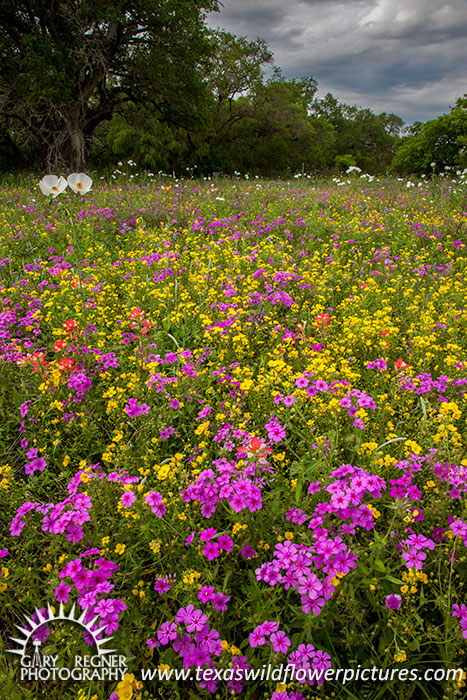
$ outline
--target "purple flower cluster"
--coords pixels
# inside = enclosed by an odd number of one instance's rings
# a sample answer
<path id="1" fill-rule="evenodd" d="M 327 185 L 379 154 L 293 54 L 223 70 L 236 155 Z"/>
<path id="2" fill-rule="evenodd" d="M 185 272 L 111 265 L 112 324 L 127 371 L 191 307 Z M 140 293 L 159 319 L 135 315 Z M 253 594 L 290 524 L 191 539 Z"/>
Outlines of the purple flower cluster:
<path id="1" fill-rule="evenodd" d="M 44 624 L 38 627 L 33 635 L 33 639 L 44 643 L 50 634 L 50 629 Z M 43 620 L 49 620 L 49 611 L 45 608 L 40 608 L 34 612 L 31 616 L 31 620 L 37 625 Z M 31 630 L 31 626 L 27 623 L 24 628 L 29 631 Z"/>
<path id="2" fill-rule="evenodd" d="M 135 398 L 130 398 L 127 404 L 124 409 L 128 416 L 133 419 L 143 414 L 148 415 L 150 408 L 148 404 L 142 403 L 138 403 Z"/>
<path id="3" fill-rule="evenodd" d="M 295 386 L 301 389 L 304 389 L 308 398 L 312 398 L 321 393 L 327 393 L 334 394 L 341 390 L 342 387 L 345 387 L 350 385 L 349 381 L 341 380 L 335 381 L 328 384 L 327 382 L 321 379 L 309 381 L 308 377 L 314 376 L 312 372 L 305 372 L 295 380 Z"/>
<path id="4" fill-rule="evenodd" d="M 385 597 L 385 604 L 387 608 L 391 610 L 400 608 L 402 599 L 400 595 L 398 594 L 391 594 Z"/>
<path id="5" fill-rule="evenodd" d="M 445 463 L 435 462 L 432 467 L 433 470 L 440 481 L 443 481 L 450 485 L 451 489 L 446 492 L 451 496 L 451 500 L 462 500 L 463 496 L 467 493 L 467 470 L 464 466 Z"/>
<path id="6" fill-rule="evenodd" d="M 276 691 L 271 695 L 271 700 L 306 700 L 304 695 L 298 691 Z"/>
<path id="7" fill-rule="evenodd" d="M 427 394 L 431 392 L 437 393 L 442 401 L 447 391 L 452 387 L 460 387 L 462 392 L 467 382 L 467 378 L 453 379 L 447 375 L 443 375 L 437 378 L 433 378 L 430 373 L 425 372 L 412 377 L 404 375 L 397 376 L 396 380 L 402 390 L 412 392 L 418 395 Z M 378 358 L 367 363 L 366 366 L 369 369 L 376 369 L 382 371 L 388 371 L 387 360 L 382 358 Z"/>
<path id="8" fill-rule="evenodd" d="M 119 599 L 106 597 L 114 587 L 109 581 L 115 571 L 119 570 L 118 564 L 100 557 L 94 561 L 92 566 L 86 567 L 82 562 L 82 558 L 77 558 L 68 562 L 63 569 L 59 572 L 59 576 L 62 580 L 56 590 L 56 597 L 58 602 L 67 602 L 72 586 L 66 584 L 64 579 L 70 579 L 78 596 L 78 604 L 86 614 L 84 620 L 86 624 L 98 615 L 98 619 L 91 628 L 95 630 L 105 626 L 105 630 L 96 637 L 113 634 L 119 627 L 119 618 L 121 613 L 127 609 L 126 603 Z M 99 552 L 99 550 L 90 550 L 81 556 L 89 556 Z M 87 643 L 92 642 L 92 637 L 88 634 Z"/>
<path id="9" fill-rule="evenodd" d="M 56 504 L 52 503 L 43 504 L 36 502 L 26 501 L 23 505 L 19 506 L 10 524 L 10 535 L 19 536 L 26 523 L 24 517 L 29 512 L 35 511 L 43 515 L 41 530 L 53 534 L 65 534 L 67 540 L 75 544 L 84 537 L 83 525 L 91 519 L 89 511 L 92 507 L 91 498 L 85 493 L 80 493 L 79 488 L 84 485 L 81 479 L 81 474 L 86 474 L 86 478 L 114 482 L 120 482 L 123 486 L 140 481 L 138 477 L 131 477 L 125 472 L 113 472 L 108 475 L 101 471 L 99 465 L 90 465 L 88 469 L 93 471 L 79 470 L 72 478 L 67 486 L 69 496 Z"/>
<path id="10" fill-rule="evenodd" d="M 43 471 L 47 465 L 46 459 L 43 457 L 37 457 L 38 449 L 32 448 L 28 451 L 27 456 L 30 461 L 24 465 L 25 472 L 28 476 L 32 474 L 36 471 Z"/>
<path id="11" fill-rule="evenodd" d="M 26 457 L 28 461 L 25 463 L 24 467 L 26 475 L 31 475 L 36 471 L 44 471 L 47 465 L 47 462 L 45 458 L 39 455 L 39 449 L 32 447 L 28 449 L 28 439 L 22 438 L 20 445 L 22 450 L 26 451 Z M 28 405 L 31 401 L 26 401 L 20 408 L 22 417 L 26 416 L 28 412 Z M 35 419 L 28 419 L 33 421 Z"/>
<path id="12" fill-rule="evenodd" d="M 185 608 L 180 608 L 176 614 L 174 622 L 163 622 L 157 633 L 157 640 L 148 640 L 147 644 L 153 648 L 160 645 L 164 646 L 170 644 L 183 660 L 184 667 L 188 668 L 192 665 L 199 667 L 205 664 L 212 665 L 212 656 L 219 656 L 222 650 L 221 643 L 217 630 L 209 627 L 207 615 L 200 609 L 195 608 L 194 605 L 189 605 Z"/>
<path id="13" fill-rule="evenodd" d="M 227 461 L 224 457 L 213 462 L 216 471 L 212 468 L 202 471 L 193 483 L 189 484 L 188 488 L 180 492 L 185 502 L 196 501 L 201 503 L 201 514 L 208 519 L 216 510 L 221 501 L 225 500 L 233 511 L 238 513 L 246 509 L 252 512 L 262 509 L 261 487 L 265 485 L 262 479 L 254 478 L 255 465 L 250 465 L 242 469 L 237 469 L 235 461 Z"/>
<path id="14" fill-rule="evenodd" d="M 308 518 L 307 514 L 302 510 L 297 508 L 293 508 L 287 512 L 285 516 L 286 520 L 293 522 L 297 524 L 303 524 Z"/>
<path id="15" fill-rule="evenodd" d="M 159 439 L 162 440 L 166 440 L 173 434 L 174 434 L 175 430 L 173 426 L 170 426 L 164 429 L 160 429 Z"/>
<path id="16" fill-rule="evenodd" d="M 251 648 L 265 645 L 268 638 L 275 653 L 286 653 L 289 648 L 291 643 L 285 632 L 279 630 L 279 623 L 272 621 L 264 621 L 261 625 L 257 626 L 249 636 L 249 644 Z"/>
<path id="17" fill-rule="evenodd" d="M 356 389 L 348 392 L 340 401 L 341 406 L 347 409 L 347 412 L 350 418 L 354 418 L 353 426 L 363 430 L 366 426 L 360 418 L 356 418 L 356 414 L 359 409 L 367 409 L 376 410 L 377 407 L 375 401 L 369 395 L 362 391 Z"/>
<path id="18" fill-rule="evenodd" d="M 319 615 L 326 601 L 331 598 L 335 589 L 332 580 L 337 574 L 347 574 L 352 568 L 356 568 L 357 556 L 353 553 L 339 534 L 354 534 L 357 526 L 368 530 L 372 529 L 374 522 L 373 514 L 362 500 L 367 493 L 374 498 L 380 497 L 385 486 L 384 480 L 357 467 L 347 464 L 339 467 L 331 473 L 331 481 L 325 489 L 331 496 L 330 502 L 319 502 L 310 517 L 300 509 L 292 509 L 286 514 L 286 518 L 300 525 L 307 521 L 313 541 L 311 545 L 295 544 L 288 540 L 276 545 L 272 561 L 265 563 L 256 570 L 256 578 L 272 586 L 283 585 L 286 590 L 295 589 L 301 598 L 302 611 Z M 341 528 L 333 528 L 333 535 L 325 526 L 326 516 L 336 515 L 342 522 Z M 322 570 L 324 578 L 319 578 L 315 571 Z"/>
<path id="19" fill-rule="evenodd" d="M 22 404 L 20 406 L 20 414 L 23 419 L 27 414 L 29 410 L 29 405 L 31 402 L 31 400 L 27 400 Z"/>
<path id="20" fill-rule="evenodd" d="M 197 421 L 203 420 L 207 417 L 212 413 L 212 409 L 210 406 L 206 406 L 202 409 L 201 409 L 196 418 Z"/>
<path id="21" fill-rule="evenodd" d="M 37 314 L 37 309 L 42 309 L 44 301 L 34 296 L 30 296 L 25 293 L 21 293 L 22 301 L 14 304 L 14 308 L 6 308 L 0 312 L 0 357 L 11 362 L 15 362 L 20 365 L 31 360 L 35 371 L 34 357 L 18 348 L 18 339 L 23 339 L 22 346 L 29 349 L 34 347 L 34 336 L 41 336 L 40 321 L 41 314 Z M 32 272 L 41 270 L 40 265 L 24 266 Z M 2 297 L 2 306 L 7 307 L 12 303 L 11 299 Z M 38 285 L 42 292 L 44 281 Z M 26 280 L 20 280 L 20 285 L 26 284 Z"/>
<path id="22" fill-rule="evenodd" d="M 456 604 L 453 604 L 453 609 L 452 616 L 456 617 L 460 617 L 460 625 L 462 629 L 462 634 L 463 638 L 467 639 L 467 606 L 464 604 L 460 605 Z"/>
<path id="23" fill-rule="evenodd" d="M 272 417 L 269 421 L 265 426 L 266 431 L 267 430 L 269 442 L 275 443 L 279 442 L 286 437 L 286 431 L 285 427 L 281 425 L 277 417 Z"/>
<path id="24" fill-rule="evenodd" d="M 167 621 L 162 624 L 157 632 L 157 639 L 147 639 L 147 645 L 152 648 L 170 645 L 175 652 L 182 658 L 184 667 L 188 668 L 193 665 L 197 668 L 204 666 L 215 669 L 214 657 L 219 657 L 222 651 L 221 641 L 217 630 L 209 626 L 207 615 L 193 605 L 189 605 L 185 608 L 180 608 L 177 613 L 173 622 Z M 240 693 L 243 686 L 242 682 L 244 674 L 250 667 L 245 656 L 236 656 L 232 657 L 231 678 L 226 684 L 232 694 Z M 219 682 L 214 673 L 213 678 L 200 681 L 199 686 L 210 693 L 215 693 Z"/>
<path id="25" fill-rule="evenodd" d="M 409 535 L 409 537 L 403 540 L 398 544 L 398 548 L 406 550 L 402 554 L 405 564 L 408 569 L 415 568 L 420 571 L 423 567 L 423 563 L 427 556 L 424 549 L 434 550 L 435 546 L 435 542 L 431 539 L 427 538 L 423 535 L 414 533 Z"/>
<path id="26" fill-rule="evenodd" d="M 227 609 L 227 604 L 230 600 L 230 597 L 221 592 L 216 592 L 213 586 L 202 586 L 198 593 L 198 599 L 203 603 L 209 603 L 213 606 L 215 610 L 225 612 Z"/>
<path id="27" fill-rule="evenodd" d="M 407 459 L 397 462 L 394 467 L 403 471 L 403 476 L 389 480 L 391 487 L 389 493 L 390 496 L 399 500 L 404 500 L 408 499 L 414 501 L 421 498 L 421 492 L 419 488 L 414 482 L 417 472 L 421 471 L 423 462 L 425 461 L 425 457 L 418 455 L 410 455 Z"/>
<path id="28" fill-rule="evenodd" d="M 307 614 L 311 612 L 315 615 L 319 615 L 326 599 L 330 599 L 334 591 L 334 587 L 331 582 L 331 576 L 326 576 L 323 582 L 312 572 L 313 562 L 313 555 L 312 548 L 287 542 L 277 544 L 275 548 L 273 561 L 265 563 L 255 571 L 257 581 L 263 581 L 271 586 L 282 584 L 286 590 L 293 588 L 297 590 L 301 597 L 302 610 Z"/>
<path id="29" fill-rule="evenodd" d="M 288 657 L 288 663 L 294 667 L 294 681 L 301 685 L 307 683 L 311 687 L 315 685 L 322 685 L 324 681 L 324 672 L 332 666 L 330 655 L 321 650 L 317 650 L 312 644 L 300 644 L 295 651 L 291 652 Z M 293 700 L 293 693 L 288 693 L 288 700 Z"/>
<path id="30" fill-rule="evenodd" d="M 382 358 L 377 358 L 377 359 L 373 361 L 367 362 L 366 367 L 366 368 L 371 369 L 377 369 L 382 371 L 386 371 L 387 369 L 387 360 Z"/>
<path id="31" fill-rule="evenodd" d="M 66 533 L 66 539 L 74 544 L 80 541 L 84 536 L 82 526 L 85 522 L 90 520 L 89 510 L 92 506 L 91 499 L 86 494 L 74 493 L 55 505 L 51 503 L 45 505 L 28 501 L 18 508 L 15 516 L 12 520 L 10 526 L 10 534 L 18 537 L 26 523 L 24 516 L 31 511 L 35 511 L 43 515 L 41 531 L 57 534 Z"/>
<path id="32" fill-rule="evenodd" d="M 83 372 L 79 371 L 71 375 L 68 380 L 68 387 L 75 391 L 77 401 L 81 401 L 83 398 L 85 393 L 91 389 L 92 385 L 92 380 Z"/>
<path id="33" fill-rule="evenodd" d="M 160 493 L 155 491 L 151 491 L 146 494 L 144 498 L 146 502 L 150 507 L 152 511 L 156 516 L 160 518 L 164 516 L 166 512 L 166 508 Z"/>
<path id="34" fill-rule="evenodd" d="M 256 552 L 250 545 L 246 545 L 242 547 L 240 554 L 241 557 L 247 559 L 251 559 L 255 557 L 256 556 Z"/>
<path id="35" fill-rule="evenodd" d="M 461 465 L 456 465 L 445 463 L 435 461 L 437 451 L 434 447 L 424 455 L 417 455 L 411 454 L 407 458 L 396 463 L 394 467 L 403 471 L 403 475 L 397 479 L 390 480 L 391 487 L 390 492 L 390 496 L 402 500 L 420 500 L 422 495 L 420 488 L 414 483 L 417 472 L 421 472 L 424 464 L 433 471 L 439 481 L 445 482 L 451 487 L 447 492 L 450 496 L 452 500 L 462 500 L 462 494 L 467 493 L 467 470 Z"/>
<path id="36" fill-rule="evenodd" d="M 229 422 L 219 424 L 217 432 L 213 436 L 213 440 L 221 445 L 224 450 L 232 451 L 235 446 L 234 440 L 236 439 L 244 442 L 246 438 L 251 439 L 251 435 L 249 432 L 233 427 Z"/>
<path id="37" fill-rule="evenodd" d="M 112 368 L 118 369 L 119 363 L 115 353 L 110 352 L 101 355 L 96 359 L 100 367 L 100 370 L 104 372 Z"/>
<path id="38" fill-rule="evenodd" d="M 436 379 L 433 378 L 430 373 L 426 372 L 413 377 L 413 379 L 400 377 L 399 381 L 402 389 L 413 392 L 418 395 L 426 394 L 432 392 L 436 392 L 441 398 L 444 397 L 449 387 L 464 387 L 467 383 L 467 378 L 452 379 L 444 374 Z"/>
<path id="39" fill-rule="evenodd" d="M 295 404 L 296 400 L 296 396 L 293 394 L 288 395 L 284 396 L 283 394 L 279 394 L 274 397 L 274 403 L 277 405 L 281 403 L 287 407 L 290 407 Z"/>
<path id="40" fill-rule="evenodd" d="M 55 590 L 55 596 L 58 603 L 67 603 L 73 586 L 79 597 L 77 601 L 82 610 L 87 612 L 84 618 L 85 624 L 89 623 L 93 618 L 97 618 L 90 628 L 94 631 L 104 627 L 102 631 L 93 635 L 98 639 L 102 638 L 103 634 L 109 635 L 114 633 L 118 628 L 120 614 L 127 609 L 126 603 L 119 599 L 104 597 L 115 587 L 108 580 L 119 567 L 114 563 L 103 558 L 96 559 L 92 565 L 87 567 L 82 564 L 82 558 L 77 558 L 69 561 L 59 573 L 60 579 L 70 578 L 73 585 L 68 585 L 63 579 Z M 44 643 L 50 633 L 46 624 L 40 625 L 32 637 Z M 47 609 L 41 608 L 32 615 L 31 619 L 37 624 L 43 620 L 47 621 L 49 616 Z M 84 635 L 86 641 L 89 645 L 94 646 L 94 638 L 86 631 Z M 94 549 L 83 553 L 83 557 L 98 554 L 99 550 Z M 31 626 L 27 625 L 25 629 L 29 630 Z"/>
<path id="41" fill-rule="evenodd" d="M 202 554 L 210 561 L 220 556 L 222 552 L 229 553 L 235 544 L 229 535 L 217 535 L 217 531 L 213 528 L 209 528 L 201 531 L 198 533 L 200 541 L 203 543 Z M 186 538 L 185 546 L 189 546 L 194 539 L 195 533 L 194 532 Z"/>
<path id="42" fill-rule="evenodd" d="M 133 490 L 125 490 L 121 497 L 120 502 L 124 508 L 131 508 L 132 504 L 136 501 L 136 496 Z"/>
<path id="43" fill-rule="evenodd" d="M 457 518 L 459 519 L 453 520 L 450 524 L 450 528 L 452 532 L 455 536 L 460 536 L 462 539 L 465 546 L 467 546 L 467 524 L 463 519 Z"/>
<path id="44" fill-rule="evenodd" d="M 176 377 L 166 377 L 160 373 L 156 373 L 151 375 L 145 384 L 150 388 L 155 388 L 156 392 L 165 392 L 164 386 L 171 383 L 177 383 L 178 381 Z M 166 397 L 169 397 L 168 393 Z"/>
<path id="45" fill-rule="evenodd" d="M 331 501 L 327 503 L 320 503 L 315 509 L 314 517 L 311 518 L 309 526 L 311 528 L 327 513 L 334 513 L 343 520 L 351 519 L 352 523 L 342 525 L 341 533 L 354 533 L 356 525 L 368 530 L 373 529 L 374 521 L 373 514 L 363 502 L 363 497 L 367 494 L 373 498 L 380 498 L 387 484 L 381 477 L 367 472 L 361 468 L 347 464 L 339 467 L 329 475 L 333 481 L 324 489 L 331 494 Z"/>
<path id="46" fill-rule="evenodd" d="M 156 581 L 154 586 L 154 590 L 161 596 L 166 592 L 170 591 L 175 578 L 175 573 L 174 575 L 163 577 L 159 577 Z"/>

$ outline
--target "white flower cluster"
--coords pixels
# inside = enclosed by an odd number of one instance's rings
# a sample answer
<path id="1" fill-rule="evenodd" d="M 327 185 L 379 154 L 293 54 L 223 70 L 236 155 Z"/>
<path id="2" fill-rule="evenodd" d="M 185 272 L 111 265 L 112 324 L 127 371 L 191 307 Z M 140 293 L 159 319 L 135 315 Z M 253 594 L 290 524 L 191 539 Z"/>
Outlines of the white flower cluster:
<path id="1" fill-rule="evenodd" d="M 63 192 L 68 186 L 76 193 L 85 194 L 92 188 L 92 179 L 84 173 L 71 173 L 66 180 L 63 176 L 49 175 L 44 176 L 38 184 L 41 191 L 45 196 L 51 196 L 54 198 Z"/>

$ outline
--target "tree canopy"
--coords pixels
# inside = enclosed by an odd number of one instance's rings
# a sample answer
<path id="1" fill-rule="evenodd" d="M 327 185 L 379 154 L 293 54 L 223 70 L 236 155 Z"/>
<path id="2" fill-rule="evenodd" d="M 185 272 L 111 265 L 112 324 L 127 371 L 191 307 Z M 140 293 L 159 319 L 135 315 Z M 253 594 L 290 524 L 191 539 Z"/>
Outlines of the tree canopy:
<path id="1" fill-rule="evenodd" d="M 117 107 L 126 101 L 150 104 L 166 119 L 172 118 L 175 110 L 179 119 L 190 99 L 194 99 L 201 80 L 198 67 L 210 50 L 206 28 L 203 21 L 206 11 L 217 9 L 217 0 L 134 0 L 130 3 L 114 0 L 3 0 L 0 4 L 0 115 L 6 118 L 14 131 L 33 141 L 39 150 L 44 163 L 51 167 L 66 166 L 75 171 L 85 167 L 87 149 L 98 125 L 112 117 Z"/>
<path id="2" fill-rule="evenodd" d="M 446 168 L 467 168 L 467 94 L 458 99 L 449 114 L 445 114 L 424 123 L 417 122 L 413 125 L 408 135 L 400 141 L 393 163 L 393 168 L 398 172 L 404 174 L 414 173 L 419 174 L 439 173 Z"/>
<path id="3" fill-rule="evenodd" d="M 317 98 L 317 81 L 311 76 L 289 79 L 273 64 L 273 55 L 266 42 L 208 28 L 205 22 L 207 12 L 218 9 L 218 0 L 80 0 L 0 0 L 0 171 L 29 166 L 57 172 L 110 167 L 123 158 L 132 160 L 142 169 L 183 173 L 194 168 L 202 174 L 245 172 L 270 176 L 316 171 L 345 170 L 350 163 L 368 172 L 427 173 L 467 165 L 467 97 L 459 98 L 451 113 L 427 122 L 416 122 L 405 130 L 402 118 L 390 112 L 375 114 L 372 110 L 342 103 L 332 93 Z"/>

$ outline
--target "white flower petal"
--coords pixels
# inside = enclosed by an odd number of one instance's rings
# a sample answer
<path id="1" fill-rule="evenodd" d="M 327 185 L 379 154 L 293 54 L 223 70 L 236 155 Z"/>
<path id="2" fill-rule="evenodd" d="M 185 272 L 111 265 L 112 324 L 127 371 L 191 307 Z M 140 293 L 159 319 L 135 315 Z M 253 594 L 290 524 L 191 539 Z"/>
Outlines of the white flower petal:
<path id="1" fill-rule="evenodd" d="M 56 175 L 50 174 L 49 175 L 45 175 L 42 179 L 43 183 L 50 187 L 58 185 L 57 184 L 59 179 Z"/>
<path id="2" fill-rule="evenodd" d="M 60 191 L 64 191 L 65 190 L 67 186 L 67 182 L 65 178 L 62 176 L 61 175 L 58 179 L 57 186 Z"/>
<path id="3" fill-rule="evenodd" d="M 85 194 L 91 189 L 92 185 L 92 180 L 87 174 L 83 173 L 73 173 L 68 176 L 67 180 L 68 184 L 72 190 L 76 193 Z"/>
<path id="4" fill-rule="evenodd" d="M 52 192 L 50 186 L 46 184 L 42 179 L 38 184 L 39 187 L 43 195 L 48 196 L 52 194 Z"/>
<path id="5" fill-rule="evenodd" d="M 38 184 L 41 191 L 45 196 L 51 196 L 55 198 L 57 196 L 65 190 L 67 186 L 66 180 L 62 176 L 58 177 L 54 175 L 49 174 L 49 175 L 44 176 Z"/>

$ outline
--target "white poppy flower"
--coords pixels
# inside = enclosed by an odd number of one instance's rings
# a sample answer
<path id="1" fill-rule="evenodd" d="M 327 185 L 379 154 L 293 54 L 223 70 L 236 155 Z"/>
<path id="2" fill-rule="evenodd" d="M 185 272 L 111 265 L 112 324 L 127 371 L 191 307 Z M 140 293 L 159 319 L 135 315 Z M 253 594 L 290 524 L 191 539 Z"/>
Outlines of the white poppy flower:
<path id="1" fill-rule="evenodd" d="M 62 176 L 58 177 L 55 175 L 45 175 L 38 184 L 41 191 L 45 196 L 51 196 L 55 198 L 65 190 L 67 186 L 67 182 Z"/>
<path id="2" fill-rule="evenodd" d="M 72 190 L 76 193 L 85 194 L 91 189 L 92 185 L 92 180 L 89 176 L 84 173 L 73 173 L 68 176 L 67 180 L 68 184 Z"/>

